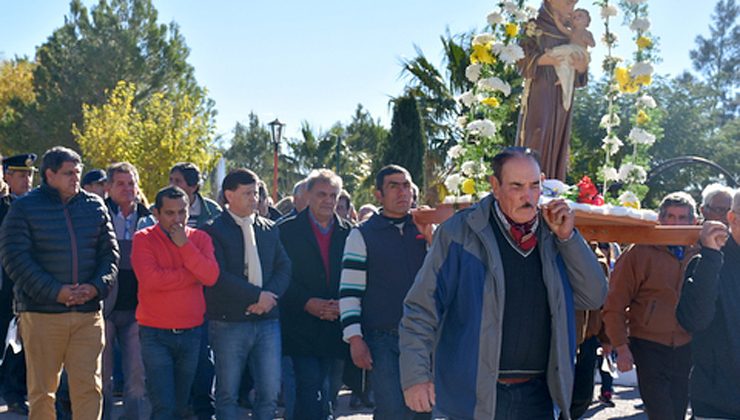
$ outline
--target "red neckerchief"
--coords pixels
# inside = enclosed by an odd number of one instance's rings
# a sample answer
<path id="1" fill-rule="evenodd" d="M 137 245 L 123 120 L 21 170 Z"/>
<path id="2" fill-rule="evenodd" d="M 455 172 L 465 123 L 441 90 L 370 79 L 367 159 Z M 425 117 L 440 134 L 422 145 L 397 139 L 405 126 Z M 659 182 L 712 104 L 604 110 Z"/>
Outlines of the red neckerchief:
<path id="1" fill-rule="evenodd" d="M 536 226 L 537 218 L 536 216 L 530 221 L 523 223 L 518 223 L 514 221 L 499 209 L 497 209 L 497 213 L 505 218 L 505 225 L 508 225 L 509 232 L 515 244 L 522 250 L 526 252 L 530 251 L 537 245 Z"/>

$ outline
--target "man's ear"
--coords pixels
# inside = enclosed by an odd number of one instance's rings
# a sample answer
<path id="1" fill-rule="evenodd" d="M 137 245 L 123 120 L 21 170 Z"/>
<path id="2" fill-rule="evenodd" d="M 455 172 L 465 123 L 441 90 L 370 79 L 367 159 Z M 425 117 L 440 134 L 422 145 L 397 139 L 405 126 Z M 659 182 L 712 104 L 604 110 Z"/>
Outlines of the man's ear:
<path id="1" fill-rule="evenodd" d="M 495 175 L 491 175 L 490 177 L 489 175 L 489 182 L 492 188 L 492 192 L 494 196 L 494 197 L 498 198 L 500 189 L 501 187 L 500 183 L 498 179 Z"/>
<path id="2" fill-rule="evenodd" d="M 375 199 L 380 203 L 382 203 L 383 194 L 381 190 L 375 189 L 373 192 Z"/>

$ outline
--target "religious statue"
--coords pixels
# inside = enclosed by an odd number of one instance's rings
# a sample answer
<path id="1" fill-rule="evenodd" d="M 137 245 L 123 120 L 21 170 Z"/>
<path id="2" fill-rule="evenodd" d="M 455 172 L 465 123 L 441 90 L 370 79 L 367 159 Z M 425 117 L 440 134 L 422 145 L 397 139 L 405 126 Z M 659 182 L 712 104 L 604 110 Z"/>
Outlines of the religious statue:
<path id="1" fill-rule="evenodd" d="M 544 0 L 535 20 L 529 22 L 526 36 L 520 44 L 526 56 L 517 63 L 525 81 L 517 135 L 517 145 L 537 150 L 540 156 L 542 170 L 548 178 L 565 180 L 569 156 L 569 147 L 571 132 L 572 102 L 573 88 L 586 86 L 589 57 L 587 49 L 594 46 L 593 35 L 586 29 L 590 22 L 590 17 L 585 9 L 573 10 L 577 0 Z"/>

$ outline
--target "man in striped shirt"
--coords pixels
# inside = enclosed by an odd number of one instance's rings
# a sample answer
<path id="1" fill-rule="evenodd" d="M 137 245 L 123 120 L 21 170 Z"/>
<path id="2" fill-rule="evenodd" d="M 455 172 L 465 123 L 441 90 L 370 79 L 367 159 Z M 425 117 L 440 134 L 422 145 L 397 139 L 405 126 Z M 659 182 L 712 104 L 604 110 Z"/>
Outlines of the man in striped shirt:
<path id="1" fill-rule="evenodd" d="M 381 211 L 352 230 L 345 245 L 340 286 L 340 309 L 344 340 L 349 343 L 352 359 L 355 365 L 370 372 L 370 378 L 375 394 L 376 406 L 374 419 L 413 419 L 415 414 L 405 406 L 399 372 L 398 326 L 403 310 L 403 301 L 426 254 L 427 245 L 424 234 L 413 221 L 410 212 L 412 201 L 412 178 L 405 168 L 395 165 L 388 165 L 380 170 L 376 177 L 374 197 L 383 205 Z"/>

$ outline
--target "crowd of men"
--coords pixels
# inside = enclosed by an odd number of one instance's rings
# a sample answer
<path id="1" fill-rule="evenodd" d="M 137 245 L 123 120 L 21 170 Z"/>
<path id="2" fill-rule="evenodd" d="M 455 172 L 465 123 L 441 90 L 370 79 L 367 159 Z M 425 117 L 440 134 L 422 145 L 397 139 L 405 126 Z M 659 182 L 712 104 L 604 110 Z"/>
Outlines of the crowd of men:
<path id="1" fill-rule="evenodd" d="M 37 171 L 32 153 L 3 159 L 4 182 L 0 182 L 1 333 L 8 337 L 0 371 L 0 393 L 9 410 L 36 419 L 70 418 L 83 419 L 113 418 L 115 389 L 120 385 L 125 419 L 239 419 L 247 406 L 255 419 L 332 419 L 339 388 L 345 383 L 353 392 L 352 405 L 374 407 L 375 419 L 565 419 L 581 417 L 593 400 L 597 347 L 608 361 L 614 352 L 619 371 L 636 368 L 641 395 L 650 419 L 684 419 L 690 398 L 695 418 L 740 419 L 740 310 L 740 192 L 714 184 L 705 189 L 699 210 L 690 195 L 680 192 L 667 195 L 659 206 L 660 225 L 704 225 L 696 246 L 633 245 L 620 254 L 617 244 L 588 244 L 575 227 L 575 214 L 561 198 L 541 204 L 541 170 L 536 155 L 526 148 L 506 148 L 492 159 L 491 194 L 437 227 L 418 223 L 412 215 L 419 191 L 406 168 L 388 164 L 375 175 L 375 203 L 355 209 L 340 177 L 329 169 L 315 169 L 280 203 L 271 203 L 265 184 L 249 168 L 234 169 L 222 180 L 216 202 L 201 194 L 202 174 L 195 164 L 184 162 L 171 167 L 169 180 L 150 204 L 140 191 L 137 167 L 123 161 L 82 174 L 82 158 L 70 148 L 54 147 L 42 156 Z M 599 397 L 604 404 L 612 403 L 607 372 Z M 34 173 L 39 172 L 41 184 L 32 190 Z"/>

